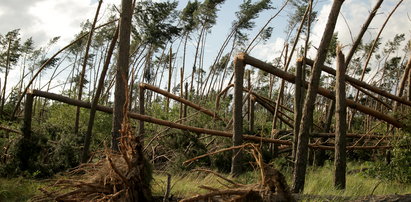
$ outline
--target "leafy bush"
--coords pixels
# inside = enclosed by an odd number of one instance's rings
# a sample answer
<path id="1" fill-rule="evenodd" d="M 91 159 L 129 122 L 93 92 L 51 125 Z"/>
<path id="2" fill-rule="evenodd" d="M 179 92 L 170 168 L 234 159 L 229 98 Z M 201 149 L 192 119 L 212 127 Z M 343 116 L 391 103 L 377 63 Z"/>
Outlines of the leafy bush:
<path id="1" fill-rule="evenodd" d="M 411 183 L 411 133 L 403 133 L 394 143 L 394 148 L 390 151 L 392 151 L 392 158 L 390 163 L 388 164 L 384 162 L 377 162 L 372 168 L 367 171 L 367 174 L 384 179 L 394 180 L 403 183 Z"/>

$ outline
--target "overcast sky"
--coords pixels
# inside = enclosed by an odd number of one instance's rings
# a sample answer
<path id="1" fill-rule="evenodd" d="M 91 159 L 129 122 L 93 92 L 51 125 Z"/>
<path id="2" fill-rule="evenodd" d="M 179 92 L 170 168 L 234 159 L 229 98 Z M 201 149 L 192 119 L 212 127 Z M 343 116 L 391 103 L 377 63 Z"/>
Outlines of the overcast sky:
<path id="1" fill-rule="evenodd" d="M 49 39 L 57 36 L 61 36 L 56 48 L 62 47 L 74 39 L 74 35 L 80 31 L 80 23 L 93 18 L 97 4 L 96 0 L 1 0 L 0 5 L 0 34 L 4 35 L 9 31 L 15 29 L 20 28 L 21 38 L 24 40 L 32 36 L 36 45 L 45 45 Z M 351 40 L 350 31 L 354 37 L 354 39 L 375 3 L 375 0 L 346 0 L 342 8 L 342 14 L 345 18 L 350 28 L 350 30 L 340 14 L 336 29 L 339 33 L 339 39 L 343 45 L 348 47 L 343 51 L 348 51 Z M 209 62 L 215 57 L 216 51 L 220 46 L 228 32 L 234 17 L 234 12 L 238 10 L 238 4 L 242 0 L 227 0 L 219 13 L 219 18 L 215 27 L 208 36 L 206 54 Z M 267 44 L 262 44 L 255 48 L 251 55 L 266 61 L 272 60 L 283 46 L 284 38 L 283 40 L 287 11 L 278 18 L 272 22 L 271 26 L 275 27 L 273 37 L 269 40 Z M 411 0 L 405 0 L 396 12 L 388 24 L 382 35 L 383 39 L 392 39 L 395 34 L 402 33 L 406 34 L 407 41 L 411 35 Z M 332 0 L 319 0 L 320 3 L 316 5 L 315 9 L 319 11 L 319 20 L 314 24 L 312 37 L 314 46 L 318 46 L 332 2 Z M 373 39 L 390 11 L 398 1 L 396 0 L 386 0 L 382 5 L 380 11 L 371 25 L 370 29 L 365 36 L 365 39 Z M 256 32 L 265 22 L 275 11 L 263 13 L 257 21 Z M 110 3 L 119 4 L 120 0 L 105 0 L 101 12 L 102 16 Z M 274 6 L 279 7 L 283 1 L 274 0 Z M 179 1 L 180 8 L 186 5 L 187 0 Z M 11 77 L 12 82 L 16 82 L 17 78 Z M 207 63 L 205 67 L 210 66 Z M 255 36 L 251 33 L 251 37 Z"/>

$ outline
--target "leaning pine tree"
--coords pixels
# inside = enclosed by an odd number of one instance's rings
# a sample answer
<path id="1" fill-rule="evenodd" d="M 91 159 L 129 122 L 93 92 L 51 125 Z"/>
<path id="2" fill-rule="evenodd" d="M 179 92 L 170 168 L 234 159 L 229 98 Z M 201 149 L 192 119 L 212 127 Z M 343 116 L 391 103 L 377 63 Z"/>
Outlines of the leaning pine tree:
<path id="1" fill-rule="evenodd" d="M 113 116 L 113 133 L 111 149 L 106 149 L 104 158 L 95 163 L 84 164 L 79 167 L 78 171 L 84 173 L 81 177 L 82 180 L 78 180 L 78 175 L 75 179 L 61 180 L 54 184 L 63 188 L 57 190 L 43 190 L 44 195 L 35 198 L 34 200 L 79 201 L 98 201 L 102 200 L 115 201 L 134 201 L 138 202 L 153 201 L 150 186 L 150 182 L 152 175 L 150 166 L 143 153 L 143 146 L 138 136 L 132 133 L 127 114 L 129 101 L 127 81 L 128 77 L 127 75 L 129 62 L 130 38 L 130 33 L 132 10 L 132 0 L 122 0 L 122 9 L 119 34 L 119 52 L 115 93 L 115 104 Z"/>
<path id="2" fill-rule="evenodd" d="M 305 180 L 305 176 L 307 164 L 308 144 L 308 138 L 309 132 L 313 122 L 313 116 L 314 106 L 319 85 L 321 73 L 321 67 L 324 63 L 327 55 L 327 51 L 334 32 L 335 27 L 340 10 L 344 0 L 334 0 L 328 19 L 317 53 L 316 59 L 313 66 L 304 106 L 302 117 L 302 122 L 300 126 L 300 130 L 298 136 L 298 140 L 295 164 L 294 169 L 293 178 L 293 182 L 292 191 L 299 193 L 303 191 Z"/>

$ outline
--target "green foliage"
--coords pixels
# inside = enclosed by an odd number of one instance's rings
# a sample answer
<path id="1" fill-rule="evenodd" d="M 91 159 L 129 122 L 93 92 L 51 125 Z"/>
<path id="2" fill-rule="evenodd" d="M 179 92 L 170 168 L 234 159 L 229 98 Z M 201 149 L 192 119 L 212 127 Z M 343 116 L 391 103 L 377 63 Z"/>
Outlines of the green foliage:
<path id="1" fill-rule="evenodd" d="M 327 50 L 327 54 L 326 61 L 324 61 L 330 65 L 331 65 L 332 61 L 336 56 L 336 48 L 339 42 L 338 41 L 338 32 L 337 32 L 335 33 L 334 33 L 331 39 L 329 46 Z"/>
<path id="2" fill-rule="evenodd" d="M 199 25 L 200 25 L 206 29 L 206 30 L 211 28 L 216 22 L 217 16 L 217 11 L 219 10 L 217 7 L 225 2 L 225 0 L 205 0 L 196 10 L 193 14 L 195 15 L 195 19 Z"/>
<path id="3" fill-rule="evenodd" d="M 240 11 L 239 11 L 235 13 L 237 18 L 233 23 L 233 27 L 237 39 L 237 43 L 239 43 L 239 45 L 244 45 L 243 43 L 248 40 L 248 34 L 243 31 L 251 30 L 255 27 L 255 23 L 253 20 L 259 17 L 259 15 L 262 11 L 267 10 L 272 8 L 271 4 L 271 0 L 261 0 L 257 2 L 253 3 L 252 2 L 251 0 L 245 0 L 240 6 Z M 262 39 L 270 38 L 268 37 L 272 35 L 271 34 L 272 28 L 268 28 L 263 32 Z"/>
<path id="4" fill-rule="evenodd" d="M 176 1 L 172 2 L 167 1 L 167 2 L 140 1 L 136 3 L 134 18 L 137 24 L 132 27 L 132 32 L 135 38 L 147 43 L 152 44 L 157 47 L 163 47 L 167 41 L 171 40 L 174 36 L 178 36 L 180 34 L 181 28 L 173 25 L 178 15 L 177 11 L 175 10 L 178 4 Z"/>
<path id="5" fill-rule="evenodd" d="M 367 172 L 368 175 L 379 178 L 387 180 L 391 180 L 396 181 L 402 183 L 411 183 L 411 133 L 405 133 L 400 135 L 394 142 L 394 147 L 387 155 L 392 155 L 390 163 L 379 161 L 374 164 Z"/>
<path id="6" fill-rule="evenodd" d="M 19 34 L 20 36 L 20 32 L 19 28 L 14 30 L 10 31 L 4 36 L 0 35 L 0 68 L 1 66 L 0 71 L 4 70 L 1 68 L 9 68 L 17 63 L 19 58 L 21 54 L 20 49 L 20 41 Z"/>
<path id="7" fill-rule="evenodd" d="M 308 7 L 309 3 L 310 0 L 291 0 L 292 11 L 289 15 L 288 23 L 287 32 L 293 30 L 297 24 L 301 23 L 302 20 L 305 12 Z M 317 11 L 312 11 L 311 14 L 310 23 L 312 23 L 316 20 L 318 13 Z M 307 31 L 307 27 L 305 26 L 302 31 L 304 33 L 308 32 Z M 305 19 L 307 20 L 303 23 L 306 24 L 307 24 L 308 18 Z"/>
<path id="8" fill-rule="evenodd" d="M 42 159 L 44 157 L 42 154 L 46 145 L 47 140 L 43 137 L 37 134 L 32 134 L 31 138 L 26 138 L 18 137 L 10 147 L 9 154 L 13 157 L 0 167 L 0 176 L 8 176 L 8 177 L 20 175 L 23 173 L 26 177 L 46 177 L 50 175 L 51 171 L 48 167 L 43 164 Z"/>
<path id="9" fill-rule="evenodd" d="M 182 20 L 183 26 L 183 30 L 185 33 L 189 33 L 198 25 L 195 18 L 195 14 L 194 14 L 199 7 L 200 5 L 200 3 L 196 0 L 192 2 L 190 1 L 188 1 L 186 6 L 182 11 L 180 15 L 180 19 Z"/>
<path id="10" fill-rule="evenodd" d="M 82 135 L 78 136 L 73 136 L 76 107 L 68 106 L 64 104 L 54 104 L 50 106 L 46 105 L 43 112 L 43 102 L 38 102 L 34 114 L 42 115 L 42 117 L 33 116 L 33 132 L 31 138 L 23 138 L 19 135 L 14 135 L 9 137 L 11 145 L 8 153 L 10 157 L 4 164 L 0 165 L 0 176 L 14 176 L 23 175 L 27 177 L 31 177 L 42 178 L 51 176 L 58 172 L 67 170 L 78 165 L 80 161 L 79 157 L 82 151 L 82 146 L 84 141 Z M 91 150 L 95 150 L 102 149 L 103 141 L 108 138 L 111 130 L 111 116 L 97 112 L 91 147 Z M 88 119 L 89 111 L 82 109 L 80 123 L 87 123 Z M 80 130 L 80 134 L 85 134 L 86 128 L 86 124 L 81 124 Z M 7 142 L 1 142 L 0 146 L 8 144 Z"/>
<path id="11" fill-rule="evenodd" d="M 187 166 L 183 166 L 182 163 L 187 160 L 201 155 L 207 153 L 207 149 L 203 143 L 199 139 L 198 135 L 193 134 L 186 132 L 174 131 L 174 130 L 166 136 L 161 143 L 165 148 L 165 152 L 168 152 L 172 151 L 175 155 L 175 159 L 170 163 L 171 165 L 167 166 L 172 170 L 170 171 L 178 172 L 182 170 L 193 169 L 191 168 L 197 167 L 210 166 L 210 157 L 203 158 L 194 162 Z"/>

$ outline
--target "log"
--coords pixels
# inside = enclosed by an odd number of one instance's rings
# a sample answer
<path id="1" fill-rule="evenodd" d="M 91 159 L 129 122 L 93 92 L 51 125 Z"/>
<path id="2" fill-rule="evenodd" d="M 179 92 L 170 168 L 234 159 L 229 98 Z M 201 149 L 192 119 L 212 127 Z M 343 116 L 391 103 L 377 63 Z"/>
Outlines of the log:
<path id="1" fill-rule="evenodd" d="M 232 138 L 232 133 L 228 132 L 209 129 L 193 127 L 164 120 L 159 119 L 145 115 L 140 114 L 131 112 L 128 112 L 129 117 L 135 119 L 151 123 L 170 127 L 179 129 L 186 130 L 197 133 L 207 134 L 224 137 Z M 78 106 L 90 109 L 91 107 L 91 103 L 86 102 L 73 99 L 53 93 L 36 90 L 32 90 L 29 94 L 33 96 L 37 96 L 65 103 L 71 105 Z M 281 140 L 275 140 L 268 138 L 247 135 L 243 135 L 243 139 L 258 142 L 264 142 L 280 144 L 287 145 L 291 145 L 291 141 Z M 107 113 L 112 113 L 113 109 L 105 106 L 97 105 L 96 110 Z"/>
<path id="2" fill-rule="evenodd" d="M 267 63 L 261 61 L 251 56 L 247 55 L 243 53 L 239 53 L 244 57 L 246 63 L 255 67 L 282 78 L 288 81 L 288 82 L 295 83 L 295 76 L 289 73 L 283 71 Z M 348 107 L 352 108 L 386 122 L 398 128 L 402 128 L 405 126 L 396 119 L 392 117 L 380 112 L 368 107 L 355 102 L 350 99 L 346 99 L 347 105 Z M 318 94 L 322 95 L 330 99 L 335 100 L 335 93 L 322 87 L 318 87 Z M 308 83 L 303 81 L 302 85 L 307 89 Z M 410 103 L 411 101 L 405 101 Z M 378 90 L 382 91 L 381 89 Z M 348 77 L 347 80 L 348 82 Z M 404 99 L 399 99 L 402 100 Z"/>
<path id="3" fill-rule="evenodd" d="M 347 75 L 345 75 L 346 81 L 352 84 L 355 84 L 354 87 L 358 86 L 366 89 L 385 97 L 398 102 L 406 105 L 411 106 L 411 101 L 407 100 L 404 98 L 394 95 L 379 88 L 368 84 L 365 82 L 354 78 Z M 322 70 L 330 74 L 335 76 L 336 74 L 336 70 L 332 68 L 325 65 L 322 65 Z M 306 58 L 305 60 L 308 65 L 312 66 L 314 63 L 314 61 L 310 59 Z"/>
<path id="4" fill-rule="evenodd" d="M 255 95 L 251 95 L 252 99 L 258 103 L 266 109 L 271 113 L 274 114 L 275 110 L 275 107 L 266 102 L 259 97 Z M 278 118 L 291 128 L 293 128 L 293 124 L 291 123 L 282 116 L 286 116 L 285 112 L 279 111 Z"/>
<path id="5" fill-rule="evenodd" d="M 168 98 L 170 98 L 180 102 L 193 108 L 204 113 L 205 114 L 217 119 L 220 120 L 225 121 L 221 117 L 216 114 L 216 113 L 204 108 L 199 105 L 193 103 L 181 97 L 175 95 L 152 85 L 144 83 L 140 83 L 140 89 L 147 89 L 163 95 L 167 97 Z"/>
<path id="6" fill-rule="evenodd" d="M 192 132 L 199 133 L 208 134 L 216 136 L 232 138 L 232 133 L 228 132 L 209 129 L 199 128 L 176 123 L 164 120 L 159 119 L 152 117 L 131 112 L 128 112 L 128 116 L 131 118 L 155 124 L 166 126 L 183 130 L 187 130 Z M 92 104 L 84 101 L 82 101 L 73 99 L 60 95 L 48 92 L 41 91 L 37 90 L 29 90 L 27 96 L 32 97 L 37 96 L 61 102 L 71 105 L 78 106 L 90 109 Z M 251 141 L 260 142 L 272 143 L 284 145 L 292 145 L 292 141 L 273 139 L 248 135 L 243 135 L 243 139 Z M 389 149 L 393 147 L 389 146 L 348 146 L 346 150 L 363 149 Z M 105 106 L 97 105 L 96 110 L 107 113 L 113 113 L 113 109 L 109 107 Z M 319 149 L 334 150 L 334 146 L 327 146 L 310 144 L 311 148 Z"/>
<path id="7" fill-rule="evenodd" d="M 367 138 L 371 139 L 388 138 L 392 138 L 392 136 L 387 136 L 375 135 L 363 134 L 347 133 L 346 136 L 348 138 Z M 331 138 L 335 137 L 335 134 L 333 133 L 312 133 L 311 132 L 310 137 L 315 138 L 322 137 Z"/>
<path id="8" fill-rule="evenodd" d="M 14 133 L 19 134 L 21 134 L 21 132 L 17 130 L 2 126 L 0 126 L 0 130 L 4 130 L 5 131 Z"/>
<path id="9" fill-rule="evenodd" d="M 31 91 L 28 91 L 26 94 L 26 98 L 24 110 L 24 114 L 23 125 L 22 130 L 24 139 L 25 138 L 30 138 L 31 136 L 32 115 L 33 109 L 34 96 Z"/>

